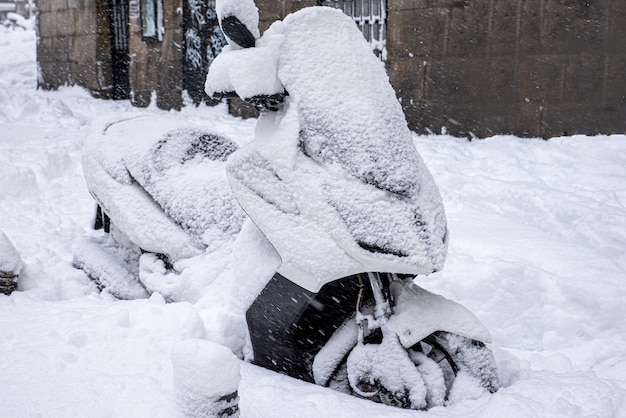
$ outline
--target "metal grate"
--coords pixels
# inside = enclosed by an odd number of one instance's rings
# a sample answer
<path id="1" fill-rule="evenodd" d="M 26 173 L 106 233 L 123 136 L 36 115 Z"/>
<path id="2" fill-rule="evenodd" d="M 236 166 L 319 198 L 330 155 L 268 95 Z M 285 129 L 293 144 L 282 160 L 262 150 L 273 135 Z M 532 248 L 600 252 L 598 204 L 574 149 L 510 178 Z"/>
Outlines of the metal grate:
<path id="1" fill-rule="evenodd" d="M 120 0 L 112 0 L 109 4 L 109 10 L 111 22 L 111 33 L 112 47 L 117 51 L 124 53 L 128 53 L 129 46 L 128 41 L 129 36 L 128 31 L 128 5 Z"/>
<path id="2" fill-rule="evenodd" d="M 387 53 L 386 46 L 386 26 L 387 4 L 387 0 L 318 0 L 319 5 L 340 9 L 355 21 L 366 39 L 370 44 L 372 50 L 382 61 L 386 60 Z"/>
<path id="3" fill-rule="evenodd" d="M 111 72 L 113 80 L 112 99 L 127 99 L 130 93 L 129 70 L 129 64 L 130 60 L 129 53 L 129 32 L 128 28 L 129 22 L 129 5 L 127 1 L 123 0 L 110 0 L 106 3 L 110 20 L 109 34 L 111 45 Z M 99 85 L 104 86 L 108 83 L 101 81 Z"/>

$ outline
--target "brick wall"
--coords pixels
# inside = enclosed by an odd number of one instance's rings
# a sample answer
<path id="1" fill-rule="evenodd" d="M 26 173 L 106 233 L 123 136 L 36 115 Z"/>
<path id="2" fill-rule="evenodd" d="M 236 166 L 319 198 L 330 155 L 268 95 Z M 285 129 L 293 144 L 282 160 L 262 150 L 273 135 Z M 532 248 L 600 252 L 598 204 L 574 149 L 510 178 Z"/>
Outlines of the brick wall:
<path id="1" fill-rule="evenodd" d="M 626 0 L 388 0 L 388 73 L 401 101 L 411 128 L 419 132 L 440 131 L 443 126 L 454 135 L 486 137 L 495 134 L 511 133 L 522 136 L 550 137 L 566 134 L 590 134 L 624 132 L 626 121 Z"/>

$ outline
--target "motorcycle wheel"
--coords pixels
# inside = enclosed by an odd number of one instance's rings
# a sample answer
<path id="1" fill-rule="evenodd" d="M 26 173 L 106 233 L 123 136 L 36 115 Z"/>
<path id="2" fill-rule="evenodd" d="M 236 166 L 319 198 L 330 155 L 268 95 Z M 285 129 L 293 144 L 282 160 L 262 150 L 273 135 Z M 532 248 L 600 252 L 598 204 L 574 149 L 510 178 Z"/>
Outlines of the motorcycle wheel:
<path id="1" fill-rule="evenodd" d="M 478 397 L 486 392 L 492 393 L 498 390 L 499 384 L 494 359 L 490 350 L 481 342 L 447 332 L 435 332 L 408 349 L 404 349 L 398 342 L 392 340 L 391 345 L 382 341 L 378 344 L 360 344 L 355 341 L 351 350 L 346 353 L 330 375 L 324 385 L 336 390 L 387 405 L 408 409 L 426 409 L 456 402 L 463 399 Z M 359 358 L 359 365 L 354 367 L 354 357 Z M 406 367 L 408 359 L 414 367 Z M 364 355 L 356 352 L 366 350 Z M 363 366 L 360 362 L 371 363 Z M 404 352 L 404 359 L 399 353 Z"/>

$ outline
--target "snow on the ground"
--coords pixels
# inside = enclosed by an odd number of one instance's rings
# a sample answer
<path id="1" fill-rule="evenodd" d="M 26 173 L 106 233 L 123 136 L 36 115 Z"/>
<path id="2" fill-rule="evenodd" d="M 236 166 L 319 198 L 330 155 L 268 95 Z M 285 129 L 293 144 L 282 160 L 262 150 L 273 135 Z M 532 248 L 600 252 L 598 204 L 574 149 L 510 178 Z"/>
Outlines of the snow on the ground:
<path id="1" fill-rule="evenodd" d="M 425 412 L 406 411 L 374 404 L 241 363 L 240 403 L 241 417 L 462 417 L 615 417 L 626 416 L 626 217 L 626 135 L 560 138 L 547 141 L 503 136 L 472 141 L 444 136 L 415 136 L 415 144 L 439 186 L 446 207 L 450 232 L 449 256 L 442 272 L 418 279 L 420 286 L 460 302 L 475 313 L 490 330 L 503 386 L 498 393 Z M 131 417 L 174 417 L 180 414 L 175 402 L 171 350 L 179 342 L 213 335 L 220 319 L 229 317 L 217 298 L 206 297 L 196 303 L 166 303 L 157 293 L 147 300 L 117 301 L 99 292 L 83 273 L 72 268 L 72 245 L 90 231 L 94 205 L 82 175 L 79 155 L 93 118 L 107 112 L 139 112 L 127 103 L 97 100 L 79 88 L 64 88 L 54 92 L 36 91 L 35 36 L 33 31 L 0 32 L 0 229 L 9 238 L 23 261 L 18 290 L 9 297 L 0 295 L 0 416 L 13 417 Z M 245 141 L 253 136 L 254 121 L 230 118 L 223 108 L 185 108 L 181 113 L 147 110 L 159 114 L 165 113 L 208 126 L 222 134 Z"/>

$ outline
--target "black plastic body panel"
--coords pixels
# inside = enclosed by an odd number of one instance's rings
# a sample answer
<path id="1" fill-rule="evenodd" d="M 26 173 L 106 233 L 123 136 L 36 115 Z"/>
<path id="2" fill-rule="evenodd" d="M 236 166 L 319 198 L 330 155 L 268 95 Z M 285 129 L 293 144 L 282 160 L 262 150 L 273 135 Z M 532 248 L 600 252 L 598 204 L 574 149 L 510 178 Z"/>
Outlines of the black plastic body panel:
<path id="1" fill-rule="evenodd" d="M 327 284 L 316 294 L 308 291 L 276 273 L 245 314 L 251 339 L 254 356 L 253 363 L 268 369 L 313 383 L 312 367 L 313 359 L 339 326 L 355 312 L 359 289 L 359 282 L 356 276 L 350 276 Z M 372 297 L 369 286 L 364 287 L 364 301 Z"/>

